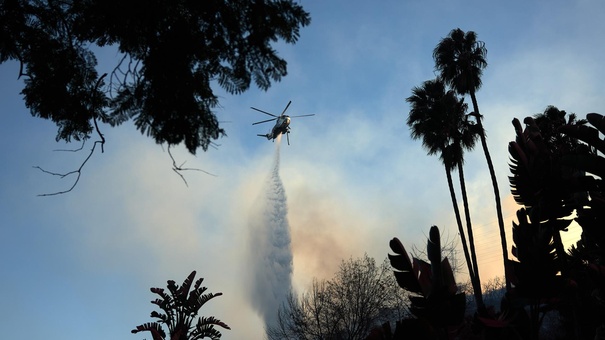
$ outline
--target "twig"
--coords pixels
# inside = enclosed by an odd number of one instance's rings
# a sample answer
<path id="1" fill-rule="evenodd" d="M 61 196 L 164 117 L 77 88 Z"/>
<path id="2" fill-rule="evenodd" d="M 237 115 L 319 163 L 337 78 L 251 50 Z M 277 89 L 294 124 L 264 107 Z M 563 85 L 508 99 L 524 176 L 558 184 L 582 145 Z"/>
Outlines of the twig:
<path id="1" fill-rule="evenodd" d="M 167 151 L 173 163 L 173 165 L 172 170 L 179 175 L 184 182 L 188 188 L 188 184 L 182 173 L 179 172 L 182 171 L 188 171 L 186 170 L 198 171 L 202 172 L 211 176 L 217 177 L 217 176 L 211 173 L 201 169 L 195 168 L 185 168 L 181 167 L 187 162 L 183 162 L 180 166 L 177 165 L 175 160 L 170 150 L 170 144 L 167 148 Z"/>
<path id="2" fill-rule="evenodd" d="M 122 58 L 118 64 L 111 73 L 110 77 L 109 86 L 109 94 L 112 98 L 114 90 L 118 92 L 123 88 L 128 88 L 128 79 L 132 77 L 132 84 L 136 84 L 140 81 L 137 72 L 139 71 L 139 67 L 140 61 L 135 59 L 134 62 L 132 57 L 125 53 Z M 124 62 L 129 57 L 128 65 L 125 66 L 126 70 L 122 70 Z"/>
<path id="3" fill-rule="evenodd" d="M 38 194 L 39 197 L 59 195 L 62 194 L 67 193 L 73 190 L 79 181 L 81 174 L 81 172 L 84 166 L 93 154 L 96 146 L 99 143 L 103 144 L 104 140 L 102 141 L 95 141 L 92 148 L 90 152 L 78 169 L 63 174 L 54 172 L 48 171 L 38 166 L 33 167 L 36 168 L 45 173 L 62 178 L 66 177 L 73 174 L 77 174 L 76 180 L 71 187 L 67 190 L 51 193 L 42 194 Z"/>
<path id="4" fill-rule="evenodd" d="M 82 145 L 77 149 L 56 149 L 52 151 L 59 152 L 77 152 L 82 150 L 85 144 L 86 140 L 87 139 L 83 139 L 82 141 Z"/>

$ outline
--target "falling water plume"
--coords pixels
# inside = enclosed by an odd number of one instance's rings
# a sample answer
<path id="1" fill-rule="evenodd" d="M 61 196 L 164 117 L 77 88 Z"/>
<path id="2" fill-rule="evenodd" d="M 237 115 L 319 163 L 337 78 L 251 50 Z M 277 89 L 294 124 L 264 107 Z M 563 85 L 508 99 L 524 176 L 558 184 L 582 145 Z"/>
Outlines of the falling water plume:
<path id="1" fill-rule="evenodd" d="M 275 139 L 275 151 L 273 168 L 263 187 L 263 191 L 253 208 L 249 222 L 250 242 L 250 287 L 251 303 L 263 319 L 266 326 L 273 325 L 277 318 L 278 309 L 282 305 L 291 289 L 291 280 L 293 268 L 293 258 L 291 247 L 290 229 L 287 218 L 287 203 L 285 191 L 279 173 L 281 136 Z"/>

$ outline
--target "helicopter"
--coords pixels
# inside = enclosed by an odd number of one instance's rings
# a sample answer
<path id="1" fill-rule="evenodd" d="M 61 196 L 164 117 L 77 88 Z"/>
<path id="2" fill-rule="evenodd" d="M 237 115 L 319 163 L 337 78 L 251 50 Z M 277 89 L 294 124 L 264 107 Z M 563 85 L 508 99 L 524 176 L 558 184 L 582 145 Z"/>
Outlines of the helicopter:
<path id="1" fill-rule="evenodd" d="M 274 140 L 281 134 L 286 134 L 287 138 L 288 146 L 289 144 L 289 140 L 290 124 L 291 118 L 298 117 L 303 117 L 314 116 L 314 114 L 291 116 L 285 115 L 286 110 L 287 110 L 291 103 L 291 101 L 289 101 L 281 115 L 277 116 L 268 112 L 252 107 L 250 108 L 252 109 L 270 116 L 275 117 L 275 118 L 265 120 L 253 123 L 253 125 L 269 122 L 275 120 L 276 122 L 270 133 L 266 134 L 259 134 L 256 136 L 265 137 L 269 140 Z"/>

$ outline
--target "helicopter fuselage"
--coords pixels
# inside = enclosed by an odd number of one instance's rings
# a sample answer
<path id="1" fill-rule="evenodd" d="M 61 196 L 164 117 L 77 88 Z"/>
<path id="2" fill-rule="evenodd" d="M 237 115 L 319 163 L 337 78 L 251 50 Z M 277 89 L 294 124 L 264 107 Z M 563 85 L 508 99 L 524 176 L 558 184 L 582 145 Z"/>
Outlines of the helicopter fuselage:
<path id="1" fill-rule="evenodd" d="M 283 115 L 278 117 L 275 124 L 270 133 L 264 134 L 265 135 L 259 134 L 259 136 L 264 137 L 265 137 L 269 140 L 273 140 L 277 138 L 280 134 L 286 134 L 290 132 L 290 117 L 286 115 Z"/>
<path id="2" fill-rule="evenodd" d="M 281 115 L 276 121 L 276 123 L 272 130 L 268 135 L 267 133 L 267 137 L 270 141 L 271 139 L 275 139 L 281 134 L 285 134 L 290 132 L 290 117 L 286 115 Z"/>

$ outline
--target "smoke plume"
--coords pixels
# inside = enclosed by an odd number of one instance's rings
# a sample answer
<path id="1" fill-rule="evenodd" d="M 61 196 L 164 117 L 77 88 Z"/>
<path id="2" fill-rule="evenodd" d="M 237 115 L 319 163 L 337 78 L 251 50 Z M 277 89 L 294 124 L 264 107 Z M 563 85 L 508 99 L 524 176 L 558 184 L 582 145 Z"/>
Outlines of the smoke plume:
<path id="1" fill-rule="evenodd" d="M 266 326 L 274 325 L 279 307 L 284 301 L 291 289 L 293 257 L 291 247 L 290 229 L 287 218 L 287 203 L 285 191 L 279 174 L 280 152 L 280 138 L 275 139 L 276 145 L 273 168 L 253 209 L 249 223 L 250 241 L 250 292 L 252 305 L 263 319 Z"/>

